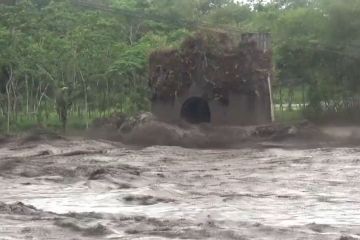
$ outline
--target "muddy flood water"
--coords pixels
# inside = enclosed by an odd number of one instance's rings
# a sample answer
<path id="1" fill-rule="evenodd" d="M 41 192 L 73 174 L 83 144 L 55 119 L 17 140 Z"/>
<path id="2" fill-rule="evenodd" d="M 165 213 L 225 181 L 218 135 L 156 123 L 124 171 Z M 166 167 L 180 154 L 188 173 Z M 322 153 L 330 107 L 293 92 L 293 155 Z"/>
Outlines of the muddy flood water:
<path id="1" fill-rule="evenodd" d="M 158 146 L 143 148 L 128 147 L 108 141 L 76 139 L 21 143 L 12 141 L 0 145 L 0 240 L 41 239 L 150 239 L 154 240 L 177 239 L 343 239 L 360 239 L 360 148 L 309 148 L 304 150 L 273 148 L 253 149 L 249 148 L 235 149 L 217 149 L 205 150 Z"/>

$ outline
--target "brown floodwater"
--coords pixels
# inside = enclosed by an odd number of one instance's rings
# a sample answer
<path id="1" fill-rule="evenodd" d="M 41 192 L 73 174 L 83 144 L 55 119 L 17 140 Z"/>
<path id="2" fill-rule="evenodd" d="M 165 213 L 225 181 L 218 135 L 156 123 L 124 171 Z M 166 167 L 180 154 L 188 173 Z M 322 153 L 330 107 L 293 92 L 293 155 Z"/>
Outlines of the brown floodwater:
<path id="1" fill-rule="evenodd" d="M 63 140 L 20 143 L 14 140 L 0 146 L 0 239 L 147 239 L 337 239 L 360 239 L 360 147 L 290 149 L 276 148 L 206 149 L 189 149 L 178 147 L 155 146 L 144 148 L 129 147 L 108 141 L 75 139 Z"/>

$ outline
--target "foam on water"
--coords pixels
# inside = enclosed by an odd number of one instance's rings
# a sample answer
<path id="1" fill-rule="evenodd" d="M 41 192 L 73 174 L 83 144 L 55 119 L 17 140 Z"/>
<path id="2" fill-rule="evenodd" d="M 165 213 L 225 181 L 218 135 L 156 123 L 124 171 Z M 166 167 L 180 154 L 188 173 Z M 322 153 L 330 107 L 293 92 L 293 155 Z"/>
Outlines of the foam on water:
<path id="1" fill-rule="evenodd" d="M 223 239 L 234 239 L 219 229 L 237 225 L 248 226 L 249 230 L 258 224 L 278 229 L 308 228 L 309 224 L 328 225 L 332 227 L 327 232 L 334 240 L 334 231 L 340 234 L 339 228 L 351 229 L 360 224 L 360 189 L 360 163 L 359 158 L 360 148 L 320 148 L 301 150 L 287 150 L 278 148 L 266 149 L 250 149 L 206 150 L 186 149 L 178 147 L 151 147 L 140 150 L 120 149 L 106 145 L 107 153 L 79 156 L 51 156 L 32 157 L 45 148 L 17 151 L 17 156 L 22 156 L 21 160 L 8 167 L 2 169 L 0 173 L 0 202 L 11 203 L 19 201 L 33 206 L 40 210 L 61 214 L 89 212 L 127 217 L 143 216 L 142 234 L 146 233 L 149 219 L 157 219 L 154 224 L 169 224 L 177 221 L 187 226 L 201 224 L 210 220 L 217 226 L 216 233 L 210 233 L 216 229 L 212 226 L 207 234 L 219 236 Z M 80 148 L 97 150 L 106 146 L 95 141 L 88 142 L 81 141 L 59 146 L 50 146 L 53 152 L 67 152 Z M 120 233 L 123 227 L 110 219 L 97 219 L 96 224 L 100 223 Z M 9 153 L 6 159 L 8 162 L 12 151 L 7 149 L 1 153 Z M 171 231 L 175 231 L 177 223 L 168 227 Z M 267 237 L 258 239 L 278 239 L 273 235 Z M 22 173 L 30 169 L 34 176 Z M 129 187 L 123 188 L 121 183 L 129 183 Z M 305 233 L 299 229 L 299 233 L 303 238 Z M 242 233 L 242 229 L 233 233 Z"/>

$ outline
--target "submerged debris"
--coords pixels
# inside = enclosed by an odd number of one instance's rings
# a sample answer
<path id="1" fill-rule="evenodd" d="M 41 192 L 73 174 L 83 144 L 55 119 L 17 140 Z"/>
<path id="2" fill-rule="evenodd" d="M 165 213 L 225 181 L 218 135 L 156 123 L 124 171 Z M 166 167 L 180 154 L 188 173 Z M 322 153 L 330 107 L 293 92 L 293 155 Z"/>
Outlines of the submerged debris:
<path id="1" fill-rule="evenodd" d="M 76 220 L 72 219 L 61 219 L 56 221 L 55 220 L 55 225 L 60 227 L 69 229 L 76 232 L 80 232 L 85 236 L 101 236 L 106 235 L 111 233 L 111 231 L 107 229 L 104 225 L 100 224 L 97 224 L 90 226 L 87 224 L 83 224 Z"/>
<path id="2" fill-rule="evenodd" d="M 170 199 L 155 197 L 146 195 L 144 196 L 140 196 L 131 195 L 124 197 L 123 200 L 128 203 L 131 203 L 139 205 L 153 205 L 161 203 L 170 203 L 175 201 L 171 199 Z"/>
<path id="3" fill-rule="evenodd" d="M 128 133 L 132 131 L 135 127 L 146 122 L 148 122 L 156 119 L 151 112 L 141 112 L 137 114 L 132 116 L 129 116 L 123 113 L 115 113 L 113 114 L 109 117 L 105 117 L 99 118 L 94 120 L 91 127 L 92 130 L 109 130 L 114 131 L 114 130 L 118 131 L 122 133 Z"/>
<path id="4" fill-rule="evenodd" d="M 92 124 L 92 128 L 106 128 L 119 129 L 127 119 L 129 117 L 126 115 L 127 114 L 115 112 L 117 113 L 113 113 L 110 117 L 105 117 L 99 118 L 94 120 Z"/>
<path id="5" fill-rule="evenodd" d="M 128 118 L 119 129 L 115 128 L 107 130 L 113 140 L 116 133 L 121 142 L 127 144 L 145 146 L 161 145 L 174 146 L 179 146 L 191 148 L 228 148 L 245 146 L 256 147 L 263 147 L 264 142 L 268 143 L 271 142 L 278 144 L 286 143 L 291 144 L 295 147 L 298 142 L 298 148 L 308 144 L 313 144 L 317 145 L 334 139 L 322 132 L 320 128 L 306 121 L 290 124 L 277 123 L 255 126 L 213 126 L 208 124 L 194 125 L 184 123 L 176 124 L 167 123 L 156 118 L 150 113 L 141 113 L 131 118 Z"/>
<path id="6" fill-rule="evenodd" d="M 22 202 L 18 202 L 13 204 L 6 204 L 2 202 L 0 202 L 0 213 L 5 214 L 10 214 L 25 215 L 29 216 L 30 215 L 39 215 L 44 213 L 44 212 L 39 210 L 32 206 L 23 204 Z"/>
<path id="7" fill-rule="evenodd" d="M 19 140 L 19 145 L 24 145 L 28 143 L 38 142 L 42 142 L 52 140 L 64 140 L 65 138 L 57 133 L 49 129 L 43 128 L 37 128 L 33 129 L 29 132 L 23 137 Z"/>
<path id="8" fill-rule="evenodd" d="M 357 236 L 357 238 L 349 236 L 342 236 L 338 239 L 341 240 L 358 240 L 359 239 Z"/>

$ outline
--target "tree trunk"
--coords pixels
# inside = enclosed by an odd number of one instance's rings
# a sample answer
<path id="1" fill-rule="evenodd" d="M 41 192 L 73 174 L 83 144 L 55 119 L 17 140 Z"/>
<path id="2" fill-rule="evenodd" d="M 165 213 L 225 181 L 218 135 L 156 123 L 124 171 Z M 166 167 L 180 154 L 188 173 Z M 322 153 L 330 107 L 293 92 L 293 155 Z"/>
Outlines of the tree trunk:
<path id="1" fill-rule="evenodd" d="M 28 78 L 27 74 L 25 74 L 25 78 L 26 90 L 26 114 L 28 117 L 29 113 L 29 87 Z"/>
<path id="2" fill-rule="evenodd" d="M 88 103 L 87 86 L 86 81 L 83 75 L 81 70 L 80 69 L 80 74 L 83 84 L 84 90 L 84 94 L 85 110 L 84 108 L 85 113 L 86 129 L 90 128 L 89 127 L 88 114 Z"/>
<path id="3" fill-rule="evenodd" d="M 282 86 L 280 82 L 279 92 L 280 108 L 281 112 L 283 112 L 283 97 Z"/>
<path id="4" fill-rule="evenodd" d="M 11 104 L 10 89 L 12 84 L 13 78 L 13 70 L 11 65 L 10 68 L 10 74 L 9 79 L 6 85 L 7 103 L 7 133 L 10 133 L 10 129 L 11 111 Z"/>

